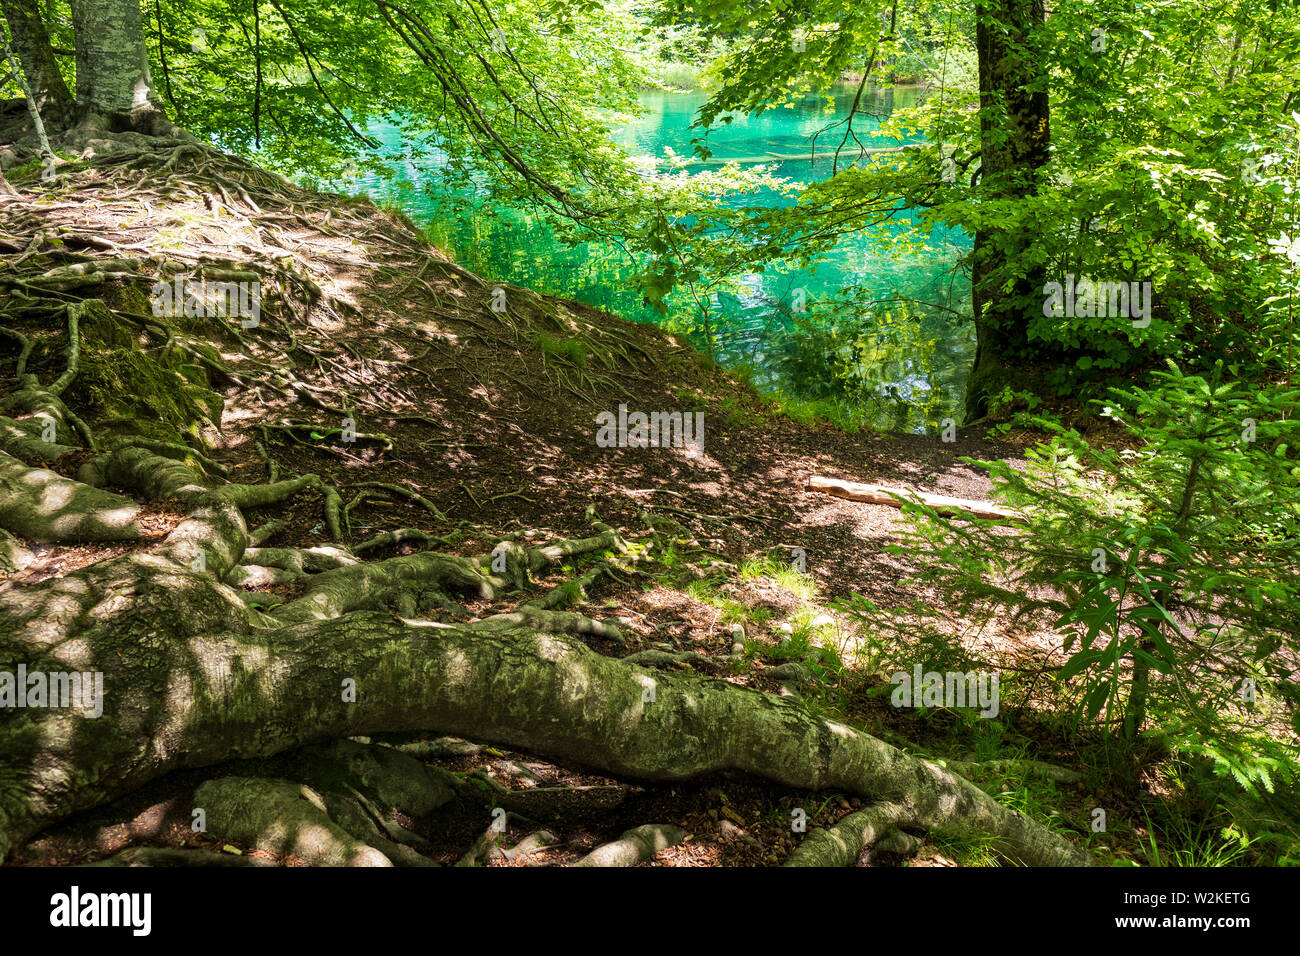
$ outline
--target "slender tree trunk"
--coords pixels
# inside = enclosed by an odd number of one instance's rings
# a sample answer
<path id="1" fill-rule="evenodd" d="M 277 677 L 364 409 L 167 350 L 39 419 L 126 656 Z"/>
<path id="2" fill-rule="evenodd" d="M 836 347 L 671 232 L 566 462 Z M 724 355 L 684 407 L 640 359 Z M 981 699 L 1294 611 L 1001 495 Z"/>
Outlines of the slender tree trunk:
<path id="1" fill-rule="evenodd" d="M 26 79 L 26 71 L 9 43 L 5 41 L 4 46 L 5 62 L 15 71 L 18 83 L 24 95 L 36 134 L 43 161 L 53 164 L 55 157 L 47 136 L 41 109 L 35 92 Z"/>
<path id="2" fill-rule="evenodd" d="M 977 0 L 977 49 L 979 65 L 981 120 L 981 186 L 989 199 L 1018 198 L 1034 194 L 1040 170 L 1048 162 L 1049 110 L 1044 68 L 1033 47 L 1034 36 L 1045 19 L 1044 0 Z M 1023 236 L 985 227 L 976 231 L 972 260 L 973 305 L 977 336 L 977 353 L 967 392 L 967 420 L 972 420 L 986 413 L 988 400 L 1008 379 L 1008 365 L 1027 349 L 1029 310 L 1040 302 L 1043 277 L 1039 268 L 1015 279 L 1011 289 L 1004 289 L 1006 272 L 1022 252 Z"/>
<path id="3" fill-rule="evenodd" d="M 12 43 L 33 96 L 44 120 L 52 125 L 61 125 L 72 118 L 74 106 L 73 99 L 59 69 L 48 35 L 35 0 L 0 0 L 0 6 L 12 37 Z"/>

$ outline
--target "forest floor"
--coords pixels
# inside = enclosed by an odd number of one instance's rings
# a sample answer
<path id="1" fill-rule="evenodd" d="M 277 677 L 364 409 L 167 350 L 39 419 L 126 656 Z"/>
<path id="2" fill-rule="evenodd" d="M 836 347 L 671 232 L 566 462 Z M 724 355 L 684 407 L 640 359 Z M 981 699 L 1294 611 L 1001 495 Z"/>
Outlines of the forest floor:
<path id="1" fill-rule="evenodd" d="M 171 170 L 73 164 L 47 185 L 32 170 L 9 173 L 21 195 L 0 202 L 5 270 L 54 268 L 68 259 L 145 260 L 157 273 L 112 277 L 69 295 L 98 295 L 122 315 L 170 268 L 255 268 L 263 278 L 260 323 L 246 329 L 222 315 L 177 318 L 189 340 L 214 349 L 231 375 L 213 383 L 221 408 L 187 436 L 235 482 L 314 472 L 352 503 L 346 535 L 357 541 L 406 527 L 431 533 L 448 554 L 481 555 L 506 537 L 535 542 L 590 533 L 589 507 L 615 529 L 633 528 L 648 505 L 683 524 L 718 558 L 717 574 L 663 572 L 654 582 L 604 580 L 576 610 L 620 623 L 625 644 L 590 636 L 592 648 L 617 657 L 653 648 L 702 654 L 692 665 L 708 675 L 772 691 L 782 684 L 764 672 L 785 662 L 792 633 L 832 649 L 851 675 L 829 675 L 809 700 L 875 733 L 961 759 L 981 745 L 968 720 L 941 709 L 921 717 L 889 707 L 887 674 L 906 660 L 837 603 L 859 595 L 887 609 L 919 602 L 944 615 L 944 602 L 907 558 L 889 553 L 903 518 L 896 508 L 852 502 L 805 489 L 814 474 L 976 499 L 989 497 L 990 481 L 962 458 L 1020 460 L 1024 445 L 963 430 L 956 441 L 801 425 L 680 340 L 657 328 L 470 274 L 428 243 L 406 218 L 365 201 L 314 193 L 282 183 L 271 192 L 203 188 L 185 174 L 194 157 L 180 155 Z M 826 825 L 860 804 L 855 798 L 801 794 L 749 779 L 638 787 L 487 747 L 444 741 L 429 746 L 446 770 L 485 773 L 504 787 L 572 786 L 576 803 L 559 845 L 534 855 L 534 862 L 564 862 L 648 819 L 678 824 L 693 838 L 656 856 L 655 866 L 779 863 L 792 848 L 791 807 L 809 807 L 809 825 Z M 172 774 L 127 797 L 55 826 L 10 858 L 18 864 L 86 862 L 134 843 L 205 845 L 189 828 L 188 793 L 217 769 Z M 161 349 L 156 331 L 123 321 L 117 332 L 89 329 L 81 371 L 64 398 L 98 432 L 150 435 L 158 422 L 184 426 L 175 393 L 137 376 L 124 351 Z M 996 618 L 979 624 L 948 617 L 942 631 L 968 661 L 1033 676 L 1062 660 L 1051 631 Z M 26 544 L 36 558 L 22 570 L 0 579 L 0 592 L 72 572 L 123 550 L 156 547 L 184 516 L 165 502 L 146 507 L 148 536 L 131 544 Z M 599 447 L 597 414 L 630 411 L 703 412 L 703 449 Z M 1005 703 L 996 735 L 1035 744 L 1035 757 L 1071 766 L 1075 751 L 1058 726 Z M 272 542 L 301 547 L 330 544 L 318 497 L 307 494 L 252 518 L 286 522 Z M 5 323 L 36 343 L 28 368 L 48 380 L 61 368 L 64 328 L 17 312 Z M 1065 829 L 1082 835 L 1099 792 L 1079 786 L 1051 795 Z M 469 818 L 430 837 L 436 859 L 454 863 L 483 824 Z M 268 605 L 298 596 L 303 583 L 251 580 L 244 585 Z M 959 854 L 932 844 L 911 864 L 950 865 Z M 72 478 L 87 456 L 75 452 L 45 466 Z M 794 549 L 804 549 L 807 575 L 787 576 Z M 423 498 L 413 500 L 363 482 L 402 486 Z M 743 627 L 744 655 L 731 657 L 737 624 Z M 1124 807 L 1130 796 L 1115 791 L 1106 805 Z M 266 853 L 220 843 L 228 853 Z"/>

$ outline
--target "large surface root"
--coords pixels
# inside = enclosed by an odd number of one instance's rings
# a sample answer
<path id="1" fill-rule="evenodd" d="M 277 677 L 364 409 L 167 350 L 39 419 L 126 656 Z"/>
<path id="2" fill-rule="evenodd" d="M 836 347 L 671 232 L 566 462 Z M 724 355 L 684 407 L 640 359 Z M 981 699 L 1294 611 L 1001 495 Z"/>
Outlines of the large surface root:
<path id="1" fill-rule="evenodd" d="M 75 481 L 43 468 L 30 467 L 10 455 L 0 452 L 0 527 L 33 540 L 62 542 L 132 540 L 141 536 L 135 519 L 140 510 L 139 504 L 128 498 Z"/>
<path id="2" fill-rule="evenodd" d="M 14 710 L 0 731 L 5 786 L 0 798 L 0 849 L 6 850 L 51 821 L 128 791 L 170 770 L 286 751 L 310 742 L 388 731 L 422 730 L 499 743 L 634 780 L 686 780 L 726 770 L 747 772 L 794 788 L 839 790 L 902 806 L 919 826 L 967 829 L 989 836 L 1008 855 L 1030 865 L 1084 863 L 1085 855 L 959 777 L 851 728 L 812 716 L 801 703 L 686 673 L 651 672 L 598 654 L 578 641 L 525 626 L 506 628 L 409 622 L 385 612 L 362 611 L 260 631 L 195 627 L 189 640 L 159 640 L 156 613 L 175 614 L 166 605 L 141 608 L 138 602 L 100 613 L 100 619 L 80 633 L 78 669 L 104 671 L 104 715 L 98 719 L 63 710 Z M 115 587 L 141 587 L 130 575 L 163 574 L 187 607 L 222 606 L 227 626 L 239 623 L 233 591 L 185 566 L 153 567 L 126 563 L 120 575 L 106 575 Z M 1 646 L 4 659 L 51 665 L 49 615 L 16 620 L 7 605 L 0 622 L 19 625 Z M 219 624 L 220 614 L 186 622 Z"/>

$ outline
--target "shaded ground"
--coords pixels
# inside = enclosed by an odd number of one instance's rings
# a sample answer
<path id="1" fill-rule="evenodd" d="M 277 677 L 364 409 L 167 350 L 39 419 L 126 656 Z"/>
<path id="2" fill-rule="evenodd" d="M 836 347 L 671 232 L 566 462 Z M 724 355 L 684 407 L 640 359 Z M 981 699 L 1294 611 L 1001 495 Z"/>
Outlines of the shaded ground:
<path id="1" fill-rule="evenodd" d="M 137 278 L 106 278 L 93 290 L 124 318 L 118 331 L 144 351 L 184 347 L 124 317 L 166 267 L 255 266 L 263 277 L 262 324 L 249 330 L 220 315 L 181 321 L 191 354 L 214 349 L 231 374 L 213 379 L 223 401 L 220 416 L 187 436 L 236 482 L 311 472 L 338 487 L 352 507 L 349 533 L 356 542 L 403 527 L 442 536 L 445 552 L 481 555 L 508 534 L 535 541 L 589 533 L 589 506 L 617 530 L 634 526 L 646 505 L 682 523 L 728 563 L 803 548 L 822 603 L 858 593 L 885 607 L 942 597 L 903 579 L 918 570 L 887 552 L 899 512 L 804 490 L 808 475 L 818 474 L 979 499 L 988 495 L 988 480 L 959 457 L 1017 459 L 1019 447 L 962 434 L 955 444 L 917 435 L 847 434 L 785 420 L 748 387 L 660 329 L 473 276 L 428 246 L 410 222 L 368 204 L 292 188 L 205 189 L 183 175 L 194 156 L 176 155 L 173 169 L 133 172 L 90 165 L 68 168 L 51 184 L 10 174 L 22 196 L 1 202 L 0 246 L 9 268 L 128 257 L 143 263 Z M 667 866 L 778 863 L 791 850 L 790 810 L 805 807 L 809 826 L 826 825 L 855 808 L 854 801 L 729 780 L 682 788 L 632 788 L 512 754 L 484 750 L 438 763 L 449 770 L 485 772 L 507 787 L 572 785 L 579 806 L 558 847 L 538 853 L 539 862 L 567 862 L 631 826 L 654 820 L 675 821 L 694 836 L 656 859 Z M 784 638 L 778 627 L 802 602 L 772 581 L 730 579 L 727 593 L 746 608 L 765 608 L 765 623 L 750 624 L 745 666 L 724 664 L 735 637 L 719 608 L 672 584 L 603 582 L 586 611 L 621 621 L 626 647 L 592 637 L 593 648 L 619 656 L 654 647 L 702 652 L 710 661 L 680 665 L 773 691 L 781 686 L 763 672 L 781 661 L 763 652 Z M 116 803 L 54 828 L 13 859 L 25 863 L 78 862 L 107 855 L 134 841 L 203 844 L 189 828 L 187 793 L 215 770 L 172 776 Z M 130 433 L 167 414 L 175 396 L 91 367 L 65 396 L 93 428 Z M 704 449 L 598 447 L 596 416 L 623 403 L 633 411 L 704 412 Z M 163 502 L 141 516 L 145 537 L 128 545 L 35 545 L 36 561 L 0 582 L 0 592 L 64 574 L 129 549 L 158 544 L 182 516 Z M 27 368 L 49 381 L 62 367 L 63 327 L 22 309 L 18 286 L 10 282 L 4 323 L 37 343 Z M 1050 635 L 995 630 L 962 636 L 980 657 L 1041 663 L 1053 645 Z M 286 524 L 269 544 L 327 544 L 319 500 L 306 494 L 249 522 L 278 519 Z M 453 862 L 482 827 L 469 812 L 431 838 L 442 862 Z M 885 729 L 900 718 L 878 695 L 843 700 L 848 716 Z M 395 494 L 357 498 L 360 481 L 400 485 L 424 496 L 423 504 Z M 251 583 L 269 601 L 294 598 L 302 584 Z M 73 478 L 86 456 L 74 452 L 46 466 Z M 612 785 L 620 791 L 617 806 L 603 806 Z M 350 418 L 358 440 L 342 440 Z"/>

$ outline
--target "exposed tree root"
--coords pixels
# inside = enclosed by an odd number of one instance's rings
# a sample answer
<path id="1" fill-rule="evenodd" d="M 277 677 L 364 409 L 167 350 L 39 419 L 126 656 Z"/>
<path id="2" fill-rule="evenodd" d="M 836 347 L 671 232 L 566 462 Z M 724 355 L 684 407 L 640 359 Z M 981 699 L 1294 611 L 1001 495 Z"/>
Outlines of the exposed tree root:
<path id="1" fill-rule="evenodd" d="M 502 851 L 501 856 L 505 861 L 525 860 L 533 854 L 558 843 L 559 839 L 555 834 L 547 830 L 541 830 L 527 836 L 509 849 Z"/>
<path id="2" fill-rule="evenodd" d="M 915 815 L 902 805 L 893 802 L 873 805 L 845 817 L 833 827 L 826 829 L 813 829 L 786 862 L 786 866 L 808 866 L 827 867 L 848 866 L 855 862 L 862 851 L 874 844 L 896 827 L 906 824 L 918 825 Z"/>
<path id="3" fill-rule="evenodd" d="M 130 499 L 66 478 L 46 469 L 29 467 L 10 455 L 0 451 L 0 526 L 32 540 L 62 542 L 134 540 L 141 535 L 135 520 L 141 506 Z"/>
<path id="4" fill-rule="evenodd" d="M 308 863 L 339 866 L 391 866 L 392 862 L 378 850 L 355 838 L 331 819 L 323 799 L 310 788 L 293 782 L 244 777 L 223 777 L 204 782 L 195 794 L 196 806 L 206 814 L 209 831 L 221 838 L 278 854 L 291 853 Z"/>
<path id="5" fill-rule="evenodd" d="M 1083 854 L 957 776 L 845 726 L 817 719 L 795 702 L 685 673 L 650 673 L 594 653 L 581 644 L 522 625 L 510 628 L 406 623 L 383 613 L 360 611 L 254 634 L 239 624 L 244 607 L 218 583 L 176 564 L 160 567 L 136 556 L 89 569 L 85 601 L 97 601 L 95 584 L 128 581 L 136 574 L 166 575 L 176 582 L 163 594 L 185 593 L 184 601 L 135 602 L 79 635 L 96 652 L 82 665 L 103 668 L 108 692 L 103 719 L 93 720 L 61 710 L 23 710 L 0 731 L 6 765 L 0 832 L 4 850 L 57 817 L 104 801 L 179 766 L 200 766 L 230 758 L 278 753 L 306 742 L 381 731 L 430 730 L 500 743 L 631 778 L 680 781 L 723 770 L 742 770 L 792 787 L 841 790 L 906 805 L 919 825 L 962 827 L 991 836 L 1007 854 L 1031 864 L 1083 863 Z M 43 658 L 56 622 L 29 602 L 47 588 L 24 592 L 24 607 L 3 606 L 3 622 L 16 636 L 6 643 L 6 659 Z M 177 614 L 168 604 L 225 609 L 196 622 L 188 610 L 189 641 L 144 644 L 158 613 Z M 160 697 L 137 698 L 130 688 L 168 688 Z M 348 681 L 355 681 L 356 701 L 347 698 Z"/>
<path id="6" fill-rule="evenodd" d="M 478 559 L 426 553 L 334 568 L 313 576 L 304 595 L 267 615 L 249 610 L 221 580 L 243 559 L 248 540 L 240 509 L 271 503 L 320 485 L 311 475 L 272 485 L 226 485 L 210 492 L 186 466 L 136 447 L 110 454 L 105 471 L 117 484 L 188 502 L 190 513 L 155 553 L 126 555 L 0 599 L 0 658 L 46 669 L 103 670 L 106 690 L 104 717 L 93 719 L 64 709 L 11 711 L 0 731 L 4 789 L 0 793 L 0 851 L 55 819 L 132 789 L 174 768 L 286 751 L 310 742 L 377 732 L 424 730 L 496 742 L 637 780 L 683 780 L 734 769 L 802 789 L 833 788 L 907 810 L 909 824 L 964 828 L 987 835 L 1009 856 L 1033 864 L 1086 862 L 1082 853 L 940 766 L 911 757 L 849 727 L 816 718 L 796 702 L 682 672 L 651 672 L 598 654 L 563 635 L 617 633 L 580 615 L 526 607 L 467 624 L 408 621 L 378 609 L 412 604 L 419 595 L 470 592 L 489 599 L 526 582 L 527 572 L 578 554 L 615 549 L 621 541 L 613 531 L 526 549 L 512 543 Z M 385 854 L 343 829 L 293 783 L 238 785 L 227 780 L 206 785 L 216 808 L 213 829 L 257 846 L 328 862 L 387 863 Z M 853 822 L 818 842 L 857 851 L 870 827 Z M 72 662 L 58 657 L 69 638 L 85 651 Z"/>
<path id="7" fill-rule="evenodd" d="M 624 832 L 618 840 L 602 845 L 572 865 L 576 867 L 613 867 L 632 866 L 649 859 L 659 852 L 681 842 L 687 835 L 685 831 L 676 826 L 661 824 L 647 824 Z"/>
<path id="8" fill-rule="evenodd" d="M 86 865 L 94 867 L 190 867 L 198 866 L 213 867 L 268 867 L 277 865 L 271 860 L 263 857 L 219 853 L 201 849 L 143 846 L 133 846 L 103 860 Z"/>
<path id="9" fill-rule="evenodd" d="M 34 560 L 34 554 L 24 546 L 10 533 L 0 527 L 0 573 L 8 573 L 23 570 Z"/>

